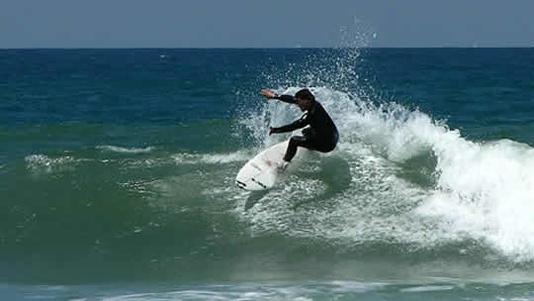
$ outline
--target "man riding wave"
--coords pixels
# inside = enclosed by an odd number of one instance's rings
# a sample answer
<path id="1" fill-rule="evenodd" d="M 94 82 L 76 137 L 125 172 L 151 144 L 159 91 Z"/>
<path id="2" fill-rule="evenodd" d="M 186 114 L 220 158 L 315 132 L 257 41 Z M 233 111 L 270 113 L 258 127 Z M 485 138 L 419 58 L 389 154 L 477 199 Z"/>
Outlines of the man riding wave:
<path id="1" fill-rule="evenodd" d="M 278 95 L 270 89 L 262 89 L 261 94 L 269 100 L 275 99 L 281 101 L 292 104 L 296 104 L 304 113 L 302 117 L 290 124 L 279 127 L 270 127 L 269 134 L 290 132 L 304 127 L 309 126 L 302 131 L 302 136 L 294 136 L 290 138 L 287 150 L 283 158 L 284 163 L 280 167 L 283 171 L 295 155 L 298 147 L 303 147 L 309 149 L 325 153 L 333 151 L 337 144 L 339 137 L 338 131 L 334 123 L 324 108 L 315 98 L 311 91 L 307 89 L 299 90 L 294 96 L 288 95 Z"/>

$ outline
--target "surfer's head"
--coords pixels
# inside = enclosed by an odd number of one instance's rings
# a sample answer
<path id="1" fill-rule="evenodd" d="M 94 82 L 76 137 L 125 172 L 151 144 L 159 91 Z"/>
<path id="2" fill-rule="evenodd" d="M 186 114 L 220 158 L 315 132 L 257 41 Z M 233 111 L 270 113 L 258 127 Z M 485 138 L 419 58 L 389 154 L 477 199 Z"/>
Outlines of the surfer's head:
<path id="1" fill-rule="evenodd" d="M 307 89 L 301 89 L 294 96 L 297 103 L 297 104 L 302 111 L 305 111 L 311 109 L 315 101 L 315 98 L 311 91 Z"/>

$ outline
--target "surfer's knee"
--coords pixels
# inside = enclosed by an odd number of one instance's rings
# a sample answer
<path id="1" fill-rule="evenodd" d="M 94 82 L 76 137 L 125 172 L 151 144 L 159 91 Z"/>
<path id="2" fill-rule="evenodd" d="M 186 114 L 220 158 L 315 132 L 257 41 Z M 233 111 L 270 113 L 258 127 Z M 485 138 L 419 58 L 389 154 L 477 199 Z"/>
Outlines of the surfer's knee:
<path id="1" fill-rule="evenodd" d="M 290 138 L 289 143 L 290 146 L 301 146 L 306 139 L 304 137 L 300 136 L 294 136 Z"/>

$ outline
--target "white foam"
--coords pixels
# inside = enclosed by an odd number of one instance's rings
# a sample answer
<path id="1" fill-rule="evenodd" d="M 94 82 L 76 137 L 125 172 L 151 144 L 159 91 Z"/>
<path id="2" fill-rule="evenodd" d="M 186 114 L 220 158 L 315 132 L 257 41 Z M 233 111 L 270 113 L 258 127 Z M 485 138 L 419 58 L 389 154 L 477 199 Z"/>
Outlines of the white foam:
<path id="1" fill-rule="evenodd" d="M 252 153 L 248 151 L 243 150 L 231 153 L 220 153 L 204 154 L 184 153 L 180 153 L 172 155 L 174 162 L 178 164 L 195 164 L 199 163 L 212 164 L 222 164 L 245 161 L 251 158 Z"/>
<path id="2" fill-rule="evenodd" d="M 426 292 L 445 291 L 454 289 L 455 287 L 451 285 L 429 285 L 425 286 L 419 286 L 401 289 L 401 292 L 413 293 Z"/>
<path id="3" fill-rule="evenodd" d="M 435 192 L 419 210 L 420 214 L 441 218 L 444 225 L 449 225 L 452 232 L 460 236 L 467 236 L 485 241 L 516 262 L 534 260 L 534 189 L 534 174 L 530 171 L 534 170 L 534 151 L 529 146 L 507 140 L 481 144 L 471 143 L 459 138 L 457 142 L 441 146 L 437 169 L 440 173 L 438 187 Z"/>
<path id="4" fill-rule="evenodd" d="M 70 156 L 62 156 L 55 158 L 50 157 L 42 154 L 34 154 L 24 157 L 27 164 L 27 169 L 35 173 L 51 173 L 55 172 L 68 170 L 72 170 L 77 162 L 77 160 Z"/>
<path id="5" fill-rule="evenodd" d="M 333 293 L 338 294 L 359 294 L 378 289 L 384 286 L 383 284 L 350 282 L 344 281 L 335 281 L 331 283 L 322 283 L 308 282 L 304 284 L 278 284 L 262 283 L 240 284 L 218 285 L 202 285 L 190 287 L 184 287 L 176 290 L 164 292 L 153 292 L 128 294 L 104 297 L 103 300 L 208 300 L 239 300 L 243 301 L 254 300 L 299 300 L 303 301 L 321 299 L 325 296 L 331 296 Z"/>
<path id="6" fill-rule="evenodd" d="M 514 261 L 534 260 L 534 172 L 534 150 L 526 145 L 507 140 L 479 143 L 469 141 L 461 137 L 460 133 L 432 120 L 428 115 L 417 111 L 411 112 L 396 105 L 391 109 L 380 112 L 380 108 L 365 111 L 360 115 L 355 115 L 357 128 L 364 134 L 359 137 L 369 144 L 383 148 L 388 159 L 395 161 L 406 160 L 430 149 L 437 158 L 435 173 L 437 177 L 437 186 L 416 212 L 422 215 L 443 218 L 441 226 L 460 239 L 465 237 L 485 240 Z"/>
<path id="7" fill-rule="evenodd" d="M 109 145 L 100 145 L 102 146 L 97 146 L 96 148 L 104 151 L 108 151 L 120 153 L 134 154 L 143 153 L 147 153 L 152 152 L 155 148 L 151 146 L 150 146 L 143 148 L 129 147 L 124 147 Z"/>

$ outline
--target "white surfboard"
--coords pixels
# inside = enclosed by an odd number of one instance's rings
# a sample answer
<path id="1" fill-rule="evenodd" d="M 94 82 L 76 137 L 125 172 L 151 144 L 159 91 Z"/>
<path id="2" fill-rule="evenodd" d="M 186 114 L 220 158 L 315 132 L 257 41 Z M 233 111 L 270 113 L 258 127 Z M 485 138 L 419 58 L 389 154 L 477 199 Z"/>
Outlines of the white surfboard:
<path id="1" fill-rule="evenodd" d="M 278 167 L 282 162 L 288 145 L 288 141 L 284 141 L 273 146 L 263 151 L 247 162 L 238 173 L 235 180 L 237 185 L 241 188 L 252 191 L 263 190 L 271 188 L 275 185 L 279 172 Z"/>

